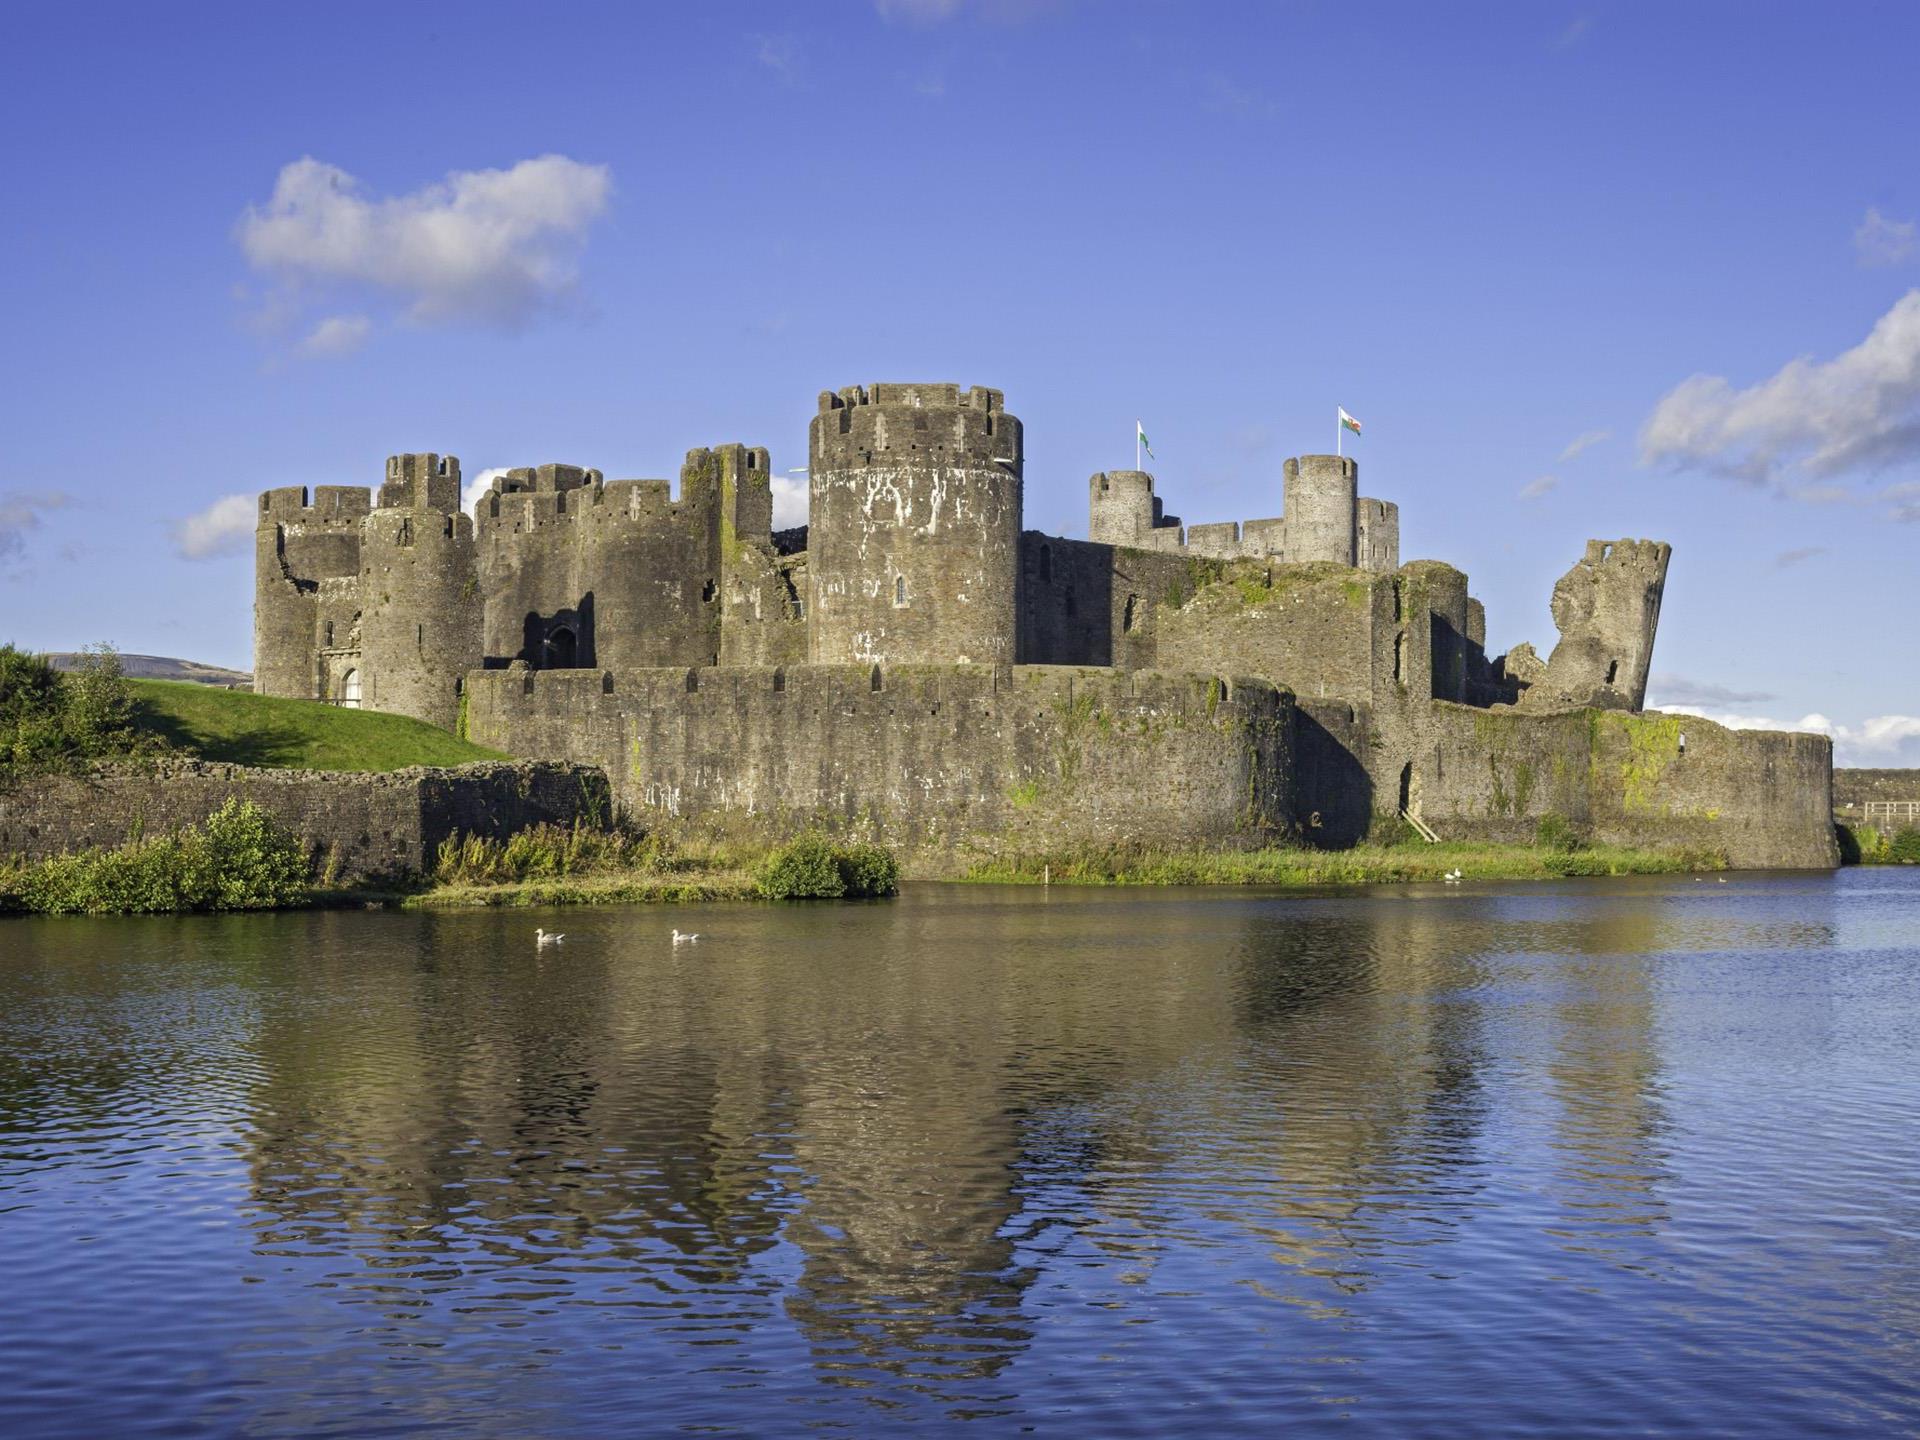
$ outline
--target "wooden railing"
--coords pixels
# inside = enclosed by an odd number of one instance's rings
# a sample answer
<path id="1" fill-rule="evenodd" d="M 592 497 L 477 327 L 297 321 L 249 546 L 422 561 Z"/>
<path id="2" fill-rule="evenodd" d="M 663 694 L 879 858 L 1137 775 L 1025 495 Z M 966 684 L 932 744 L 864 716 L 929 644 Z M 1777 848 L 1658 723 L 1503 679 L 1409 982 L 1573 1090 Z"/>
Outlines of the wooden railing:
<path id="1" fill-rule="evenodd" d="M 1425 822 L 1405 808 L 1401 808 L 1400 813 L 1401 817 L 1428 843 L 1433 844 L 1439 843 L 1439 836 Z"/>
<path id="2" fill-rule="evenodd" d="M 1891 825 L 1903 822 L 1910 824 L 1920 822 L 1920 800 L 1902 801 L 1864 801 L 1863 817 L 1868 825 Z"/>

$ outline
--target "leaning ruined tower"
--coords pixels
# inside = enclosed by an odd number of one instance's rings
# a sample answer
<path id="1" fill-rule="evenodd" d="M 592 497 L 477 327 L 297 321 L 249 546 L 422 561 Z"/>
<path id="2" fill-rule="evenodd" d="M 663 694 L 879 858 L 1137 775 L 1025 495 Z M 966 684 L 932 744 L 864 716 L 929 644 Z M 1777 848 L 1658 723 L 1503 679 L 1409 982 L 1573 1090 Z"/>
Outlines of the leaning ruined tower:
<path id="1" fill-rule="evenodd" d="M 1022 515 L 1022 427 L 996 390 L 947 384 L 878 384 L 822 394 L 810 430 L 809 565 L 813 595 L 808 617 L 808 655 L 814 663 L 1009 664 L 1014 660 L 1017 557 Z"/>
<path id="2" fill-rule="evenodd" d="M 473 522 L 460 509 L 461 478 L 458 458 L 426 454 L 391 456 L 376 506 L 364 521 L 360 551 L 361 640 L 364 675 L 361 703 L 367 708 L 408 715 L 448 729 L 456 728 L 464 673 L 481 665 L 481 622 Z"/>

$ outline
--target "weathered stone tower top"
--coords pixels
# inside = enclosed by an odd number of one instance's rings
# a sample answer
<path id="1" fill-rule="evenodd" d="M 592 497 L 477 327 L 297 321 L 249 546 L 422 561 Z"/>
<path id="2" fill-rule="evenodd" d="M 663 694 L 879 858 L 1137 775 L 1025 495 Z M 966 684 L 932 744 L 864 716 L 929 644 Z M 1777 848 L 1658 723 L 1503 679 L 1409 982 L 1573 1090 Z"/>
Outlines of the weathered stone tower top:
<path id="1" fill-rule="evenodd" d="M 813 458 L 843 469 L 854 465 L 909 463 L 907 457 L 922 455 L 955 464 L 968 462 L 1011 464 L 1017 471 L 1023 461 L 1023 432 L 1019 420 L 1005 411 L 1003 392 L 979 386 L 964 390 L 952 383 L 877 383 L 821 393 L 810 435 Z"/>
<path id="2" fill-rule="evenodd" d="M 1098 543 L 1140 547 L 1150 544 L 1150 533 L 1157 530 L 1171 532 L 1164 538 L 1169 544 L 1179 539 L 1180 518 L 1164 516 L 1162 500 L 1154 494 L 1154 478 L 1147 471 L 1119 470 L 1095 473 L 1090 479 L 1090 539 Z"/>
<path id="3" fill-rule="evenodd" d="M 378 508 L 425 508 L 451 514 L 460 511 L 461 474 L 459 459 L 451 455 L 443 457 L 429 453 L 411 453 L 389 457 L 386 466 L 386 479 L 379 491 Z"/>
<path id="4" fill-rule="evenodd" d="M 1308 455 L 1288 459 L 1283 467 L 1284 517 L 1286 522 L 1287 558 L 1291 563 L 1328 562 L 1354 566 L 1358 463 L 1348 456 Z"/>
<path id="5" fill-rule="evenodd" d="M 1022 516 L 1023 432 L 998 390 L 943 383 L 893 383 L 823 392 L 810 429 L 809 563 L 815 597 L 808 618 L 808 657 L 818 663 L 1011 663 L 1014 655 L 1017 548 Z"/>

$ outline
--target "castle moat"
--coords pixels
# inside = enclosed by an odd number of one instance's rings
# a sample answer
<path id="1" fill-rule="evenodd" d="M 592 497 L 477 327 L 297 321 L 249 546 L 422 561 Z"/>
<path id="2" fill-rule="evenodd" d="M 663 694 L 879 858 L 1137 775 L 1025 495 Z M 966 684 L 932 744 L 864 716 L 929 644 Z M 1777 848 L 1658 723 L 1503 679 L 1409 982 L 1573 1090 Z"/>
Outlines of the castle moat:
<path id="1" fill-rule="evenodd" d="M 1920 1429 L 1920 870 L 1885 868 L 1307 892 L 917 885 L 883 903 L 529 912 L 345 912 L 8 922 L 0 969 L 0 1262 L 8 1276 L 0 1432 L 47 1436 L 895 1434 L 1519 1436 L 1896 1434 Z M 559 950 L 536 950 L 535 924 L 568 932 Z"/>

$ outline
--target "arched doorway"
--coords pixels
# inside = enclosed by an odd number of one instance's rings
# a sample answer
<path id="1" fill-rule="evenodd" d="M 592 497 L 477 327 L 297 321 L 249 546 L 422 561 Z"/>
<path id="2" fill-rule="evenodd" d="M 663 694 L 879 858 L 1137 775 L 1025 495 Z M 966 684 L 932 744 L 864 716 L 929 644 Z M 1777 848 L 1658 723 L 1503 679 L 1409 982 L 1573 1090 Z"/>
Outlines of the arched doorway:
<path id="1" fill-rule="evenodd" d="M 342 677 L 341 686 L 341 705 L 347 708 L 361 708 L 361 684 L 357 667 L 346 671 Z"/>
<path id="2" fill-rule="evenodd" d="M 576 668 L 577 642 L 574 631 L 566 626 L 558 626 L 550 631 L 546 639 L 544 665 L 551 669 L 569 669 Z"/>

